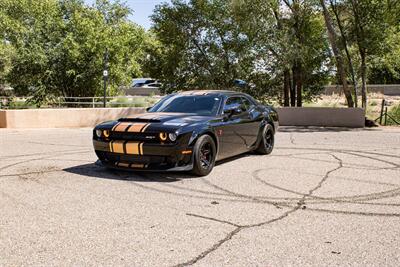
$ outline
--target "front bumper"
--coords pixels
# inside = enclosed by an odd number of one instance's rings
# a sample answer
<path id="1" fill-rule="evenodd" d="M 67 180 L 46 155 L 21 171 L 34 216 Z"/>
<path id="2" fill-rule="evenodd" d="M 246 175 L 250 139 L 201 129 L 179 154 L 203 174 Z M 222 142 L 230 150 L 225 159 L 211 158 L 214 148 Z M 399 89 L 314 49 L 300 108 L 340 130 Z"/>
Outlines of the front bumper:
<path id="1" fill-rule="evenodd" d="M 94 163 L 98 166 L 104 167 L 112 169 L 130 171 L 138 171 L 143 172 L 147 171 L 156 172 L 175 172 L 186 171 L 190 171 L 193 169 L 193 165 L 194 164 L 190 163 L 188 165 L 172 167 L 155 166 L 151 166 L 146 168 L 137 167 L 133 166 L 119 166 L 115 164 L 104 162 L 100 160 L 99 160 Z"/>
<path id="2" fill-rule="evenodd" d="M 138 170 L 143 171 L 147 170 L 152 171 L 188 171 L 193 168 L 192 157 L 192 149 L 180 143 L 172 144 L 162 144 L 141 142 L 109 140 L 93 140 L 94 149 L 102 165 L 107 167 L 128 170 Z"/>

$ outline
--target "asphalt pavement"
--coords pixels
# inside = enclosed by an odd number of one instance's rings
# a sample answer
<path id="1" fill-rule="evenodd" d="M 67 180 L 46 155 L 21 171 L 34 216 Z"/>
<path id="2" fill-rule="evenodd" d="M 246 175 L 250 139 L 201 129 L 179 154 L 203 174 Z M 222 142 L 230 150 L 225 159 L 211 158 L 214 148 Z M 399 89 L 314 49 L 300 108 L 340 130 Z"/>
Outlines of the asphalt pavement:
<path id="1" fill-rule="evenodd" d="M 274 266 L 400 266 L 400 128 L 349 129 L 341 128 L 306 128 L 286 127 L 277 133 L 275 149 L 271 155 L 264 156 L 247 154 L 219 163 L 209 176 L 198 178 L 185 173 L 134 173 L 107 170 L 94 164 L 96 160 L 91 141 L 91 129 L 0 129 L 0 266 Z"/>

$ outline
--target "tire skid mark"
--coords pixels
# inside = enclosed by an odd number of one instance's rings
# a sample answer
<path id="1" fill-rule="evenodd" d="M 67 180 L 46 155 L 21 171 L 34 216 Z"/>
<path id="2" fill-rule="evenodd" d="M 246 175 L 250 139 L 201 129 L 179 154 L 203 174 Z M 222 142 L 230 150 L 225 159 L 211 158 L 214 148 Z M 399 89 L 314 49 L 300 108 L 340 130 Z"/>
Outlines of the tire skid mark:
<path id="1" fill-rule="evenodd" d="M 311 195 L 320 188 L 323 184 L 328 178 L 330 174 L 338 170 L 343 167 L 343 163 L 339 158 L 332 154 L 332 158 L 333 157 L 338 160 L 339 166 L 326 172 L 322 179 L 318 183 L 315 187 L 309 190 L 308 194 L 304 195 L 297 204 L 296 206 L 277 217 L 263 222 L 241 226 L 237 226 L 235 229 L 230 232 L 222 239 L 217 242 L 209 248 L 199 254 L 193 258 L 185 262 L 173 266 L 179 267 L 192 265 L 205 258 L 206 256 L 220 248 L 222 245 L 230 240 L 242 230 L 251 228 L 264 226 L 281 220 L 287 217 L 291 214 L 299 210 L 305 203 L 306 197 Z M 217 222 L 221 222 L 227 224 L 234 225 L 234 223 L 229 222 L 220 220 L 216 218 L 201 216 L 200 214 L 199 218 L 208 220 L 212 219 Z"/>
<path id="2" fill-rule="evenodd" d="M 392 157 L 398 159 L 399 157 L 398 155 L 388 154 L 383 153 L 379 153 L 368 150 L 362 150 L 342 149 L 322 148 L 302 147 L 275 147 L 276 149 L 295 150 L 302 150 L 321 151 L 336 152 L 345 153 L 350 152 L 355 153 L 368 154 L 372 154 L 380 156 L 388 157 Z M 380 161 L 378 159 L 374 158 L 373 159 Z M 360 156 L 362 155 L 357 155 Z"/>
<path id="3" fill-rule="evenodd" d="M 365 212 L 352 211 L 338 210 L 330 209 L 312 208 L 308 208 L 304 211 L 310 210 L 308 211 L 314 211 L 327 213 L 334 214 L 353 215 L 367 216 L 378 217 L 400 217 L 400 214 L 398 213 L 385 213 Z"/>
<path id="4" fill-rule="evenodd" d="M 308 196 L 307 199 L 312 199 L 316 200 L 325 201 L 325 203 L 335 202 L 351 203 L 358 204 L 359 201 L 361 205 L 363 203 L 360 201 L 376 200 L 386 198 L 394 197 L 400 195 L 400 187 L 390 190 L 381 192 L 362 195 L 358 195 L 338 197 L 328 197 L 312 196 Z M 301 196 L 304 196 L 304 194 L 300 192 L 284 188 L 267 182 L 263 180 L 258 177 L 258 172 L 265 169 L 260 169 L 253 172 L 253 176 L 255 179 L 268 186 L 279 190 L 294 194 Z M 281 202 L 277 201 L 278 204 L 289 204 L 292 202 Z M 285 198 L 291 200 L 296 200 L 300 198 Z"/>
<path id="5" fill-rule="evenodd" d="M 338 202 L 351 203 L 359 201 L 376 200 L 385 198 L 394 197 L 400 195 L 400 187 L 390 190 L 374 193 L 359 195 L 347 196 L 335 197 L 331 197 L 309 196 L 306 198 L 310 199 L 321 200 L 329 202 L 330 201 L 334 202 Z M 259 177 L 259 172 L 260 172 L 266 169 L 260 169 L 253 171 L 252 176 L 258 181 L 267 186 L 286 192 L 302 196 L 306 195 L 303 193 L 275 185 L 267 182 Z M 287 198 L 289 199 L 296 200 L 296 198 Z M 281 204 L 280 201 L 276 203 Z"/>
<path id="6" fill-rule="evenodd" d="M 84 150 L 78 151 L 74 150 L 73 152 L 61 153 L 60 153 L 56 155 L 52 155 L 39 158 L 30 159 L 17 162 L 0 167 L 0 171 L 2 171 L 11 167 L 15 167 L 15 166 L 30 162 L 43 160 L 46 159 L 50 159 L 53 157 L 67 155 L 83 154 L 86 153 L 91 152 L 91 150 Z"/>
<path id="7" fill-rule="evenodd" d="M 343 164 L 347 166 L 342 166 L 345 168 L 357 169 L 366 170 L 383 170 L 387 169 L 390 170 L 395 170 L 399 168 L 400 167 L 395 166 L 391 167 L 370 167 L 370 165 L 361 164 L 351 163 L 345 163 Z M 316 162 L 328 163 L 332 163 L 332 161 L 318 159 L 314 159 L 297 156 L 289 155 L 269 155 L 272 157 L 280 157 L 296 159 L 311 161 Z M 325 153 L 317 153 L 320 154 L 327 154 Z M 356 156 L 360 156 L 362 155 L 358 155 Z M 346 154 L 348 153 L 343 153 Z"/>
<path id="8" fill-rule="evenodd" d="M 75 149 L 73 150 L 67 150 L 53 151 L 38 153 L 25 154 L 15 155 L 8 156 L 4 157 L 0 157 L 0 160 L 3 159 L 17 158 L 22 157 L 38 156 L 42 155 L 51 154 L 61 153 L 68 152 L 73 152 L 78 151 Z"/>
<path id="9" fill-rule="evenodd" d="M 400 186 L 391 190 L 380 192 L 370 194 L 329 198 L 316 196 L 313 194 L 320 188 L 321 188 L 328 178 L 334 178 L 332 174 L 341 168 L 349 168 L 356 169 L 357 164 L 347 164 L 333 153 L 341 153 L 353 156 L 371 159 L 395 167 L 385 168 L 376 167 L 371 169 L 376 170 L 388 169 L 396 171 L 400 169 L 400 164 L 385 160 L 378 159 L 371 156 L 366 156 L 362 154 L 373 154 L 378 156 L 399 158 L 398 156 L 387 154 L 355 150 L 337 149 L 285 147 L 277 147 L 277 149 L 293 149 L 317 151 L 324 151 L 320 153 L 303 153 L 288 155 L 269 155 L 272 156 L 297 158 L 291 155 L 297 156 L 303 154 L 328 154 L 332 156 L 339 165 L 337 167 L 326 172 L 324 176 L 315 187 L 309 190 L 307 194 L 300 193 L 292 190 L 293 193 L 299 196 L 298 198 L 280 198 L 282 200 L 292 200 L 288 202 L 272 201 L 279 198 L 251 196 L 234 192 L 214 184 L 202 178 L 202 181 L 209 186 L 218 190 L 220 192 L 211 192 L 204 190 L 192 189 L 170 184 L 161 184 L 172 188 L 194 192 L 206 195 L 206 196 L 193 195 L 156 188 L 144 185 L 142 183 L 133 181 L 128 178 L 132 175 L 122 175 L 117 172 L 113 172 L 114 176 L 126 181 L 135 186 L 147 190 L 191 198 L 237 202 L 269 204 L 279 207 L 279 205 L 291 208 L 277 217 L 260 223 L 245 225 L 240 225 L 227 221 L 216 218 L 190 213 L 186 213 L 187 216 L 195 217 L 200 219 L 209 220 L 236 227 L 223 238 L 210 247 L 193 258 L 175 266 L 185 266 L 193 264 L 206 257 L 230 240 L 242 230 L 267 225 L 281 220 L 293 213 L 299 210 L 307 204 L 328 203 L 350 203 L 358 205 L 400 205 L 395 203 L 367 203 L 362 201 L 375 200 L 386 198 L 400 196 Z M 336 210 L 320 208 L 307 208 L 303 211 L 350 215 L 393 217 L 400 217 L 400 214 L 394 213 L 382 213 Z M 51 153 L 52 155 L 36 159 L 26 160 L 1 167 L 0 170 L 6 169 L 20 164 L 68 154 L 78 154 L 74 149 L 72 153 L 54 155 L 55 152 L 39 153 L 35 155 L 43 155 Z M 254 179 L 258 178 L 265 183 L 266 186 L 275 187 L 280 190 L 287 191 L 287 189 L 268 183 L 257 176 L 264 169 L 260 169 L 252 172 Z M 136 175 L 144 180 L 160 181 L 147 175 Z M 14 176 L 25 175 L 33 175 L 39 172 L 28 172 L 26 173 L 14 174 Z M 167 181 L 177 181 L 177 179 L 163 178 Z M 35 156 L 34 155 L 20 155 L 15 157 Z M 78 153 L 86 153 L 92 150 L 86 150 Z M 384 185 L 398 186 L 394 184 L 388 184 L 380 183 Z M 7 196 L 8 195 L 0 190 L 1 195 Z M 305 160 L 311 160 L 316 161 L 315 159 L 303 158 Z M 92 168 L 86 167 L 81 168 L 85 170 Z M 216 198 L 211 195 L 222 196 Z M 359 182 L 366 182 L 359 179 Z M 333 163 L 333 161 L 327 161 L 326 162 Z M 18 203 L 24 205 L 28 203 Z M 54 170 L 47 172 L 54 172 Z"/>
<path id="10" fill-rule="evenodd" d="M 72 147 L 82 147 L 82 145 L 72 144 L 67 144 L 51 143 L 39 142 L 33 141 L 29 141 L 25 143 L 33 144 L 42 145 L 50 146 L 54 146 L 61 147 L 59 146 Z"/>
<path id="11" fill-rule="evenodd" d="M 250 195 L 241 194 L 236 192 L 231 191 L 214 184 L 207 180 L 203 178 L 201 180 L 206 184 L 213 188 L 220 190 L 220 191 L 225 192 L 233 196 L 241 198 L 245 198 L 257 203 L 263 203 L 272 205 L 278 208 L 280 208 L 280 207 L 277 202 L 267 200 L 258 198 Z"/>

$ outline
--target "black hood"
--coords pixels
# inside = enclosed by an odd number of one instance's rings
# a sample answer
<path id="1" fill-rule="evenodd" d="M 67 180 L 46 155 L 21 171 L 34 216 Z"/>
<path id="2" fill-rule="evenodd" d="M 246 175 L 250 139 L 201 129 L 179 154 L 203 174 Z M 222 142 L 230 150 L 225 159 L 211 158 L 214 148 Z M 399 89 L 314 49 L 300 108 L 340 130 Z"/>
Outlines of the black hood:
<path id="1" fill-rule="evenodd" d="M 205 122 L 213 118 L 208 116 L 201 116 L 191 113 L 185 113 L 153 112 L 138 114 L 128 117 L 122 118 L 117 121 L 122 122 L 139 122 L 159 124 L 175 126 L 182 126 L 193 123 Z"/>

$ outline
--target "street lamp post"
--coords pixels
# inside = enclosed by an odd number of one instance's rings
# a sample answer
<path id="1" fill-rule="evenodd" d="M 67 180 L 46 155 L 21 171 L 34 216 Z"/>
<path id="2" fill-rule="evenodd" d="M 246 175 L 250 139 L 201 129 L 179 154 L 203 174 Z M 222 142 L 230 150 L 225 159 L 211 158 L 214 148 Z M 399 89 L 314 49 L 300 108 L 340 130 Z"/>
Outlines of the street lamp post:
<path id="1" fill-rule="evenodd" d="M 108 71 L 108 49 L 106 48 L 104 55 L 104 64 L 103 77 L 104 85 L 103 106 L 105 109 L 106 105 L 107 87 L 107 82 L 109 74 Z"/>

